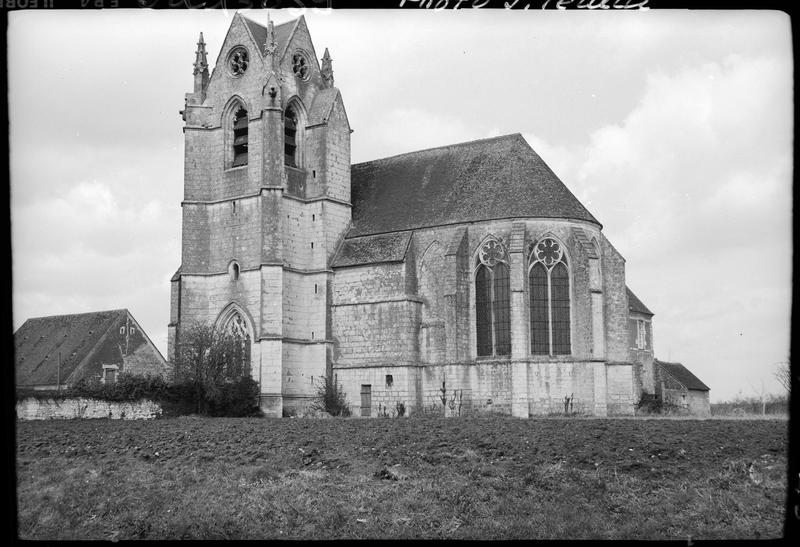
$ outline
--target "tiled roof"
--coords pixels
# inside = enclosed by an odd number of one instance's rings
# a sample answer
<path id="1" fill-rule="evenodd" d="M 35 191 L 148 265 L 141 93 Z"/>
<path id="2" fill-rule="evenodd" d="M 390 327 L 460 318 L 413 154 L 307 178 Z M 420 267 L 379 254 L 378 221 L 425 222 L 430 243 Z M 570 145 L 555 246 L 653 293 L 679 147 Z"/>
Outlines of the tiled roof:
<path id="1" fill-rule="evenodd" d="M 692 390 L 710 391 L 710 388 L 701 381 L 683 365 L 680 363 L 674 363 L 664 362 L 656 359 L 654 362 L 671 376 L 685 387 Z"/>
<path id="2" fill-rule="evenodd" d="M 654 315 L 642 302 L 626 285 L 626 291 L 628 300 L 629 308 L 629 312 L 634 312 L 652 316 Z"/>
<path id="3" fill-rule="evenodd" d="M 80 366 L 91 354 L 106 333 L 121 321 L 124 322 L 129 312 L 125 309 L 107 311 L 44 317 L 28 319 L 14 335 L 16 385 L 55 385 L 59 376 L 59 352 L 61 357 L 60 379 L 62 383 L 72 383 L 71 375 L 79 371 Z"/>
<path id="4" fill-rule="evenodd" d="M 294 29 L 300 20 L 299 18 L 274 26 L 275 32 L 275 37 L 278 47 L 278 52 L 283 52 Z M 266 40 L 267 32 L 267 28 L 243 16 L 242 17 L 254 38 L 262 56 L 264 55 L 264 47 Z"/>
<path id="5" fill-rule="evenodd" d="M 519 133 L 419 151 L 353 165 L 351 175 L 353 224 L 348 237 L 491 219 L 536 217 L 575 219 L 600 224 L 557 177 Z"/>
<path id="6" fill-rule="evenodd" d="M 332 263 L 332 267 L 344 267 L 386 262 L 400 262 L 404 260 L 412 233 L 408 232 L 396 233 L 345 239 Z"/>

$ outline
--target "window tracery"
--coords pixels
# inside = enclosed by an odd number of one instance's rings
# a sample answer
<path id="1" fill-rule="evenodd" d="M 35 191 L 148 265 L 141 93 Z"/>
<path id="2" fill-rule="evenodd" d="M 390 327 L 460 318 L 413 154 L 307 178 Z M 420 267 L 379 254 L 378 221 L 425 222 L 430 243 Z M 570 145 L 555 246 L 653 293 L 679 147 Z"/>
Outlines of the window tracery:
<path id="1" fill-rule="evenodd" d="M 249 58 L 247 50 L 243 46 L 239 46 L 231 50 L 228 59 L 228 65 L 231 75 L 238 77 L 243 75 L 247 70 L 249 63 Z"/>
<path id="2" fill-rule="evenodd" d="M 251 339 L 250 333 L 245 320 L 240 311 L 233 309 L 225 320 L 222 327 L 222 331 L 233 336 L 236 341 L 234 345 L 234 350 L 233 361 L 244 367 L 244 371 L 248 368 L 250 363 Z"/>
<path id="3" fill-rule="evenodd" d="M 302 80 L 306 80 L 309 75 L 309 64 L 307 59 L 303 53 L 298 52 L 293 55 L 292 60 L 292 67 L 294 75 Z"/>
<path id="4" fill-rule="evenodd" d="M 535 355 L 571 355 L 570 322 L 570 282 L 566 257 L 562 245 L 553 238 L 545 238 L 534 244 L 530 256 L 529 281 L 531 353 Z"/>
<path id="5" fill-rule="evenodd" d="M 489 238 L 478 251 L 475 276 L 477 356 L 506 356 L 511 354 L 510 319 L 510 280 L 507 254 L 501 242 Z"/>

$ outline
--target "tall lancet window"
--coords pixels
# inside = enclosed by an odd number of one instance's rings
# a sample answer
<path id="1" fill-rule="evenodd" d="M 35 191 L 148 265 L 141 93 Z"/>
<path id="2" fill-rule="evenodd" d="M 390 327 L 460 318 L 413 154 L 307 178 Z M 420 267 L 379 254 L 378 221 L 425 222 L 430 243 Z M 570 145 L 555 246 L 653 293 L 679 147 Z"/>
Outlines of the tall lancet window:
<path id="1" fill-rule="evenodd" d="M 251 339 L 247 325 L 244 319 L 239 311 L 234 310 L 228 317 L 223 326 L 223 330 L 233 336 L 235 340 L 234 349 L 234 357 L 233 361 L 241 371 L 244 374 L 249 372 Z"/>
<path id="2" fill-rule="evenodd" d="M 477 356 L 506 356 L 511 354 L 510 325 L 510 289 L 508 260 L 505 250 L 500 242 L 490 239 L 482 245 L 477 258 L 475 275 Z"/>
<path id="3" fill-rule="evenodd" d="M 248 161 L 248 116 L 247 111 L 243 108 L 239 108 L 234 115 L 233 122 L 233 158 L 232 167 L 247 165 Z"/>
<path id="4" fill-rule="evenodd" d="M 292 167 L 298 167 L 297 156 L 297 133 L 298 117 L 294 108 L 290 106 L 285 110 L 284 123 L 284 138 L 285 160 L 285 164 Z"/>
<path id="5" fill-rule="evenodd" d="M 571 355 L 570 320 L 570 283 L 567 260 L 561 244 L 549 237 L 541 240 L 534 246 L 530 256 L 529 279 L 531 353 L 535 355 Z"/>

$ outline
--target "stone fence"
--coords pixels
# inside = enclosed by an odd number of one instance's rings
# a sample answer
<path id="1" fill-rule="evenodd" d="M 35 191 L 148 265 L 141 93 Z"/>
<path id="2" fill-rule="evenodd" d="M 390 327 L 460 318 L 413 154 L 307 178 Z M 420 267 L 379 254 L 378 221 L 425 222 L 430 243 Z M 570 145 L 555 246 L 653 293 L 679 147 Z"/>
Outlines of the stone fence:
<path id="1" fill-rule="evenodd" d="M 154 419 L 162 413 L 162 409 L 158 403 L 148 400 L 143 400 L 131 402 L 119 401 L 109 401 L 85 398 L 43 399 L 28 397 L 16 403 L 16 414 L 18 419 L 25 420 L 36 420 L 90 418 L 131 419 Z"/>

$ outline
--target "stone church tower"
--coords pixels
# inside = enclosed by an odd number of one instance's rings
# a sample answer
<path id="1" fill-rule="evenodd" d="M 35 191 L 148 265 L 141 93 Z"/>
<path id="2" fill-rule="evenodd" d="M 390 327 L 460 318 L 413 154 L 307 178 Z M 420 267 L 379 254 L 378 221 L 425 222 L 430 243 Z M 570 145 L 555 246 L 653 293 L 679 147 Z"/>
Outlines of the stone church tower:
<path id="1" fill-rule="evenodd" d="M 182 203 L 182 264 L 171 280 L 171 309 L 168 346 L 169 360 L 173 360 L 182 329 L 196 320 L 231 329 L 247 340 L 252 374 L 261 386 L 261 408 L 269 415 L 279 416 L 307 403 L 314 392 L 314 380 L 326 374 L 332 355 L 329 314 L 329 293 L 332 280 L 331 259 L 350 222 L 350 127 L 339 90 L 335 88 L 331 58 L 326 49 L 320 65 L 304 17 L 276 26 L 270 21 L 266 28 L 236 13 L 210 75 L 202 32 L 196 49 L 193 92 L 187 93 L 184 111 L 185 159 L 184 197 Z"/>
<path id="2" fill-rule="evenodd" d="M 652 314 L 626 286 L 625 260 L 604 235 L 600 224 L 519 133 L 417 151 L 350 165 L 350 128 L 327 49 L 319 63 L 303 17 L 278 26 L 262 26 L 236 14 L 210 74 L 202 33 L 196 51 L 193 92 L 185 96 L 185 168 L 181 265 L 172 280 L 169 358 L 173 359 L 183 331 L 197 320 L 236 332 L 260 389 L 260 406 L 268 416 L 294 415 L 310 402 L 320 376 L 335 374 L 355 414 L 365 417 L 443 407 L 443 389 L 451 412 L 466 410 L 499 412 L 521 417 L 555 413 L 630 415 L 643 392 L 654 392 Z"/>

